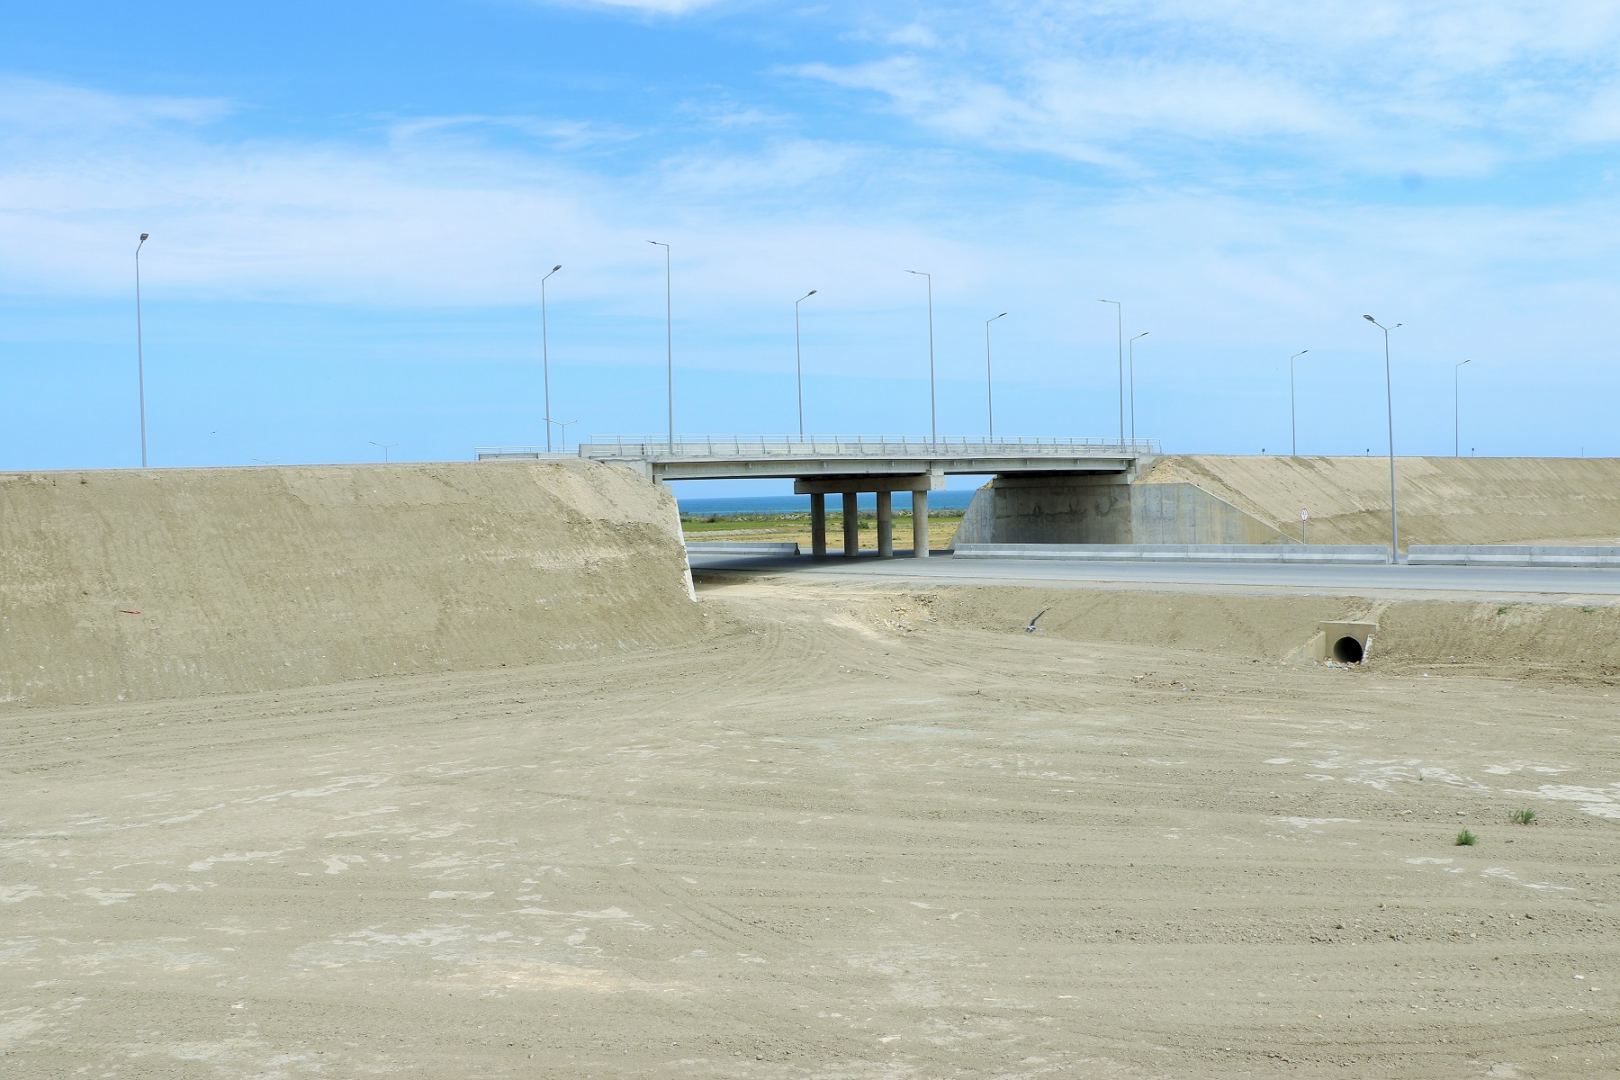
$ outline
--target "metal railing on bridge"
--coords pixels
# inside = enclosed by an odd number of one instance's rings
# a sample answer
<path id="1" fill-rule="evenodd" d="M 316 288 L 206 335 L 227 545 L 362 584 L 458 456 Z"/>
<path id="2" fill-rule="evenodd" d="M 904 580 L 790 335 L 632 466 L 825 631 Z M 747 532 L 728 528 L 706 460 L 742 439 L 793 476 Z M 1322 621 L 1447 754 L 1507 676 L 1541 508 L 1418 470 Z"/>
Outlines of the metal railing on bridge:
<path id="1" fill-rule="evenodd" d="M 581 455 L 663 459 L 693 457 L 809 457 L 972 456 L 1105 456 L 1150 454 L 1154 452 L 1152 440 L 1135 440 L 1121 444 L 1117 439 L 1031 436 L 987 438 L 980 436 L 949 436 L 932 439 L 924 436 L 856 434 L 804 436 L 745 434 L 701 436 L 677 436 L 672 443 L 667 435 L 596 435 L 578 448 Z"/>
<path id="2" fill-rule="evenodd" d="M 474 450 L 479 460 L 573 457 L 638 459 L 645 460 L 750 458 L 907 457 L 1073 457 L 1078 456 L 1101 457 L 1150 455 L 1158 452 L 1154 441 L 1052 436 L 1025 436 L 988 438 L 981 436 L 946 436 L 935 439 L 922 436 L 868 434 L 807 436 L 752 434 L 677 436 L 673 441 L 666 435 L 630 434 L 622 435 L 596 435 L 573 450 L 548 451 L 536 446 L 479 447 Z"/>

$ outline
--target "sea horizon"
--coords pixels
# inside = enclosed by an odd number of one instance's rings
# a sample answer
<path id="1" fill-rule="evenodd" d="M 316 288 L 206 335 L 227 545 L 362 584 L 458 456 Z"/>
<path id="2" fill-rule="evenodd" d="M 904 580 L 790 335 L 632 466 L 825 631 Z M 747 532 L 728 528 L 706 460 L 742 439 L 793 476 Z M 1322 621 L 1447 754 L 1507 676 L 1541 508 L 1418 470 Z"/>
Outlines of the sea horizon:
<path id="1" fill-rule="evenodd" d="M 810 495 L 779 494 L 764 496 L 687 498 L 676 497 L 681 514 L 732 516 L 757 514 L 809 513 Z M 965 510 L 975 492 L 974 488 L 931 492 L 929 498 L 930 510 Z M 858 493 L 857 504 L 859 510 L 876 510 L 876 493 Z M 911 492 L 894 492 L 893 503 L 895 510 L 911 510 Z M 830 513 L 842 510 L 841 497 L 828 498 L 827 508 Z"/>

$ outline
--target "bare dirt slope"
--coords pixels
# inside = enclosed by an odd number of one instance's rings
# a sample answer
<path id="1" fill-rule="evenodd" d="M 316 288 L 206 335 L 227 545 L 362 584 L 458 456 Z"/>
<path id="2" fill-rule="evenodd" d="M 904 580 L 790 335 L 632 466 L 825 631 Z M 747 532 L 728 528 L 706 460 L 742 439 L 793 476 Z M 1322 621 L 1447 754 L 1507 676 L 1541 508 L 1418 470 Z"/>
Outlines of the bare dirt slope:
<path id="1" fill-rule="evenodd" d="M 1620 543 L 1620 459 L 1397 457 L 1397 472 L 1402 544 L 1488 543 Z M 1292 536 L 1298 536 L 1298 512 L 1303 506 L 1310 511 L 1309 540 L 1314 543 L 1386 543 L 1389 535 L 1389 474 L 1387 457 L 1297 457 L 1265 456 L 1180 456 L 1160 458 L 1138 483 L 1191 483 Z"/>
<path id="2" fill-rule="evenodd" d="M 686 647 L 474 673 L 437 674 L 147 705 L 0 710 L 0 1074 L 13 1078 L 506 1077 L 1046 1078 L 1582 1078 L 1620 1072 L 1620 881 L 1614 873 L 1620 794 L 1615 688 L 1373 664 L 1369 671 L 1307 665 L 1289 652 L 1328 600 L 1255 607 L 1250 597 L 1202 597 L 1185 615 L 1122 604 L 1115 618 L 1174 619 L 1178 647 L 1101 639 L 1102 611 L 1061 606 L 1027 634 L 1029 594 L 728 580 L 703 592 L 708 631 Z M 1508 824 L 1519 807 L 1538 811 L 1532 826 Z M 1453 846 L 1465 825 L 1480 844 Z"/>
<path id="3" fill-rule="evenodd" d="M 584 462 L 562 462 L 0 474 L 0 702 L 47 703 L 129 700 L 310 685 L 387 673 L 490 667 L 672 641 L 694 623 L 673 502 L 666 491 L 626 471 Z"/>

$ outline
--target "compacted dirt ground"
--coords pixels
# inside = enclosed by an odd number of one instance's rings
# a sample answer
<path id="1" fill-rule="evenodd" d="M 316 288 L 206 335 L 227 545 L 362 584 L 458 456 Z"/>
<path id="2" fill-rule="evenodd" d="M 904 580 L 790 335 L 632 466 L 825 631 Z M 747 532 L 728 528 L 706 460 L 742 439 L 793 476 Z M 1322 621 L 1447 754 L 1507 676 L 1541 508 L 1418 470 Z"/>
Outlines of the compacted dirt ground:
<path id="1" fill-rule="evenodd" d="M 386 677 L 319 688 L 136 704 L 0 709 L 0 1076 L 20 1078 L 574 1077 L 1600 1077 L 1620 1071 L 1620 726 L 1612 677 L 1396 662 L 1351 669 L 1312 664 L 1232 599 L 1234 633 L 1207 649 L 1092 640 L 1072 611 L 1026 633 L 1026 599 L 738 580 L 702 587 L 703 623 L 688 646 L 482 672 Z"/>

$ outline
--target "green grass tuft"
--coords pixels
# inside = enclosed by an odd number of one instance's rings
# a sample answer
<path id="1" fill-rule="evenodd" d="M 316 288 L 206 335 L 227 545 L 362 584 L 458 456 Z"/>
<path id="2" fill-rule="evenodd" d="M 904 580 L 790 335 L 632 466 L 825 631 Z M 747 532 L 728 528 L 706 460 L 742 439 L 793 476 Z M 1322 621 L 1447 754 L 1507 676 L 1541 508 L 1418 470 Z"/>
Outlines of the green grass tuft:
<path id="1" fill-rule="evenodd" d="M 1455 841 L 1455 846 L 1474 846 L 1478 841 L 1478 837 L 1465 827 L 1458 832 Z"/>
<path id="2" fill-rule="evenodd" d="M 1510 816 L 1510 822 L 1521 825 L 1529 825 L 1535 822 L 1537 816 L 1535 809 L 1525 808 L 1513 812 Z"/>

